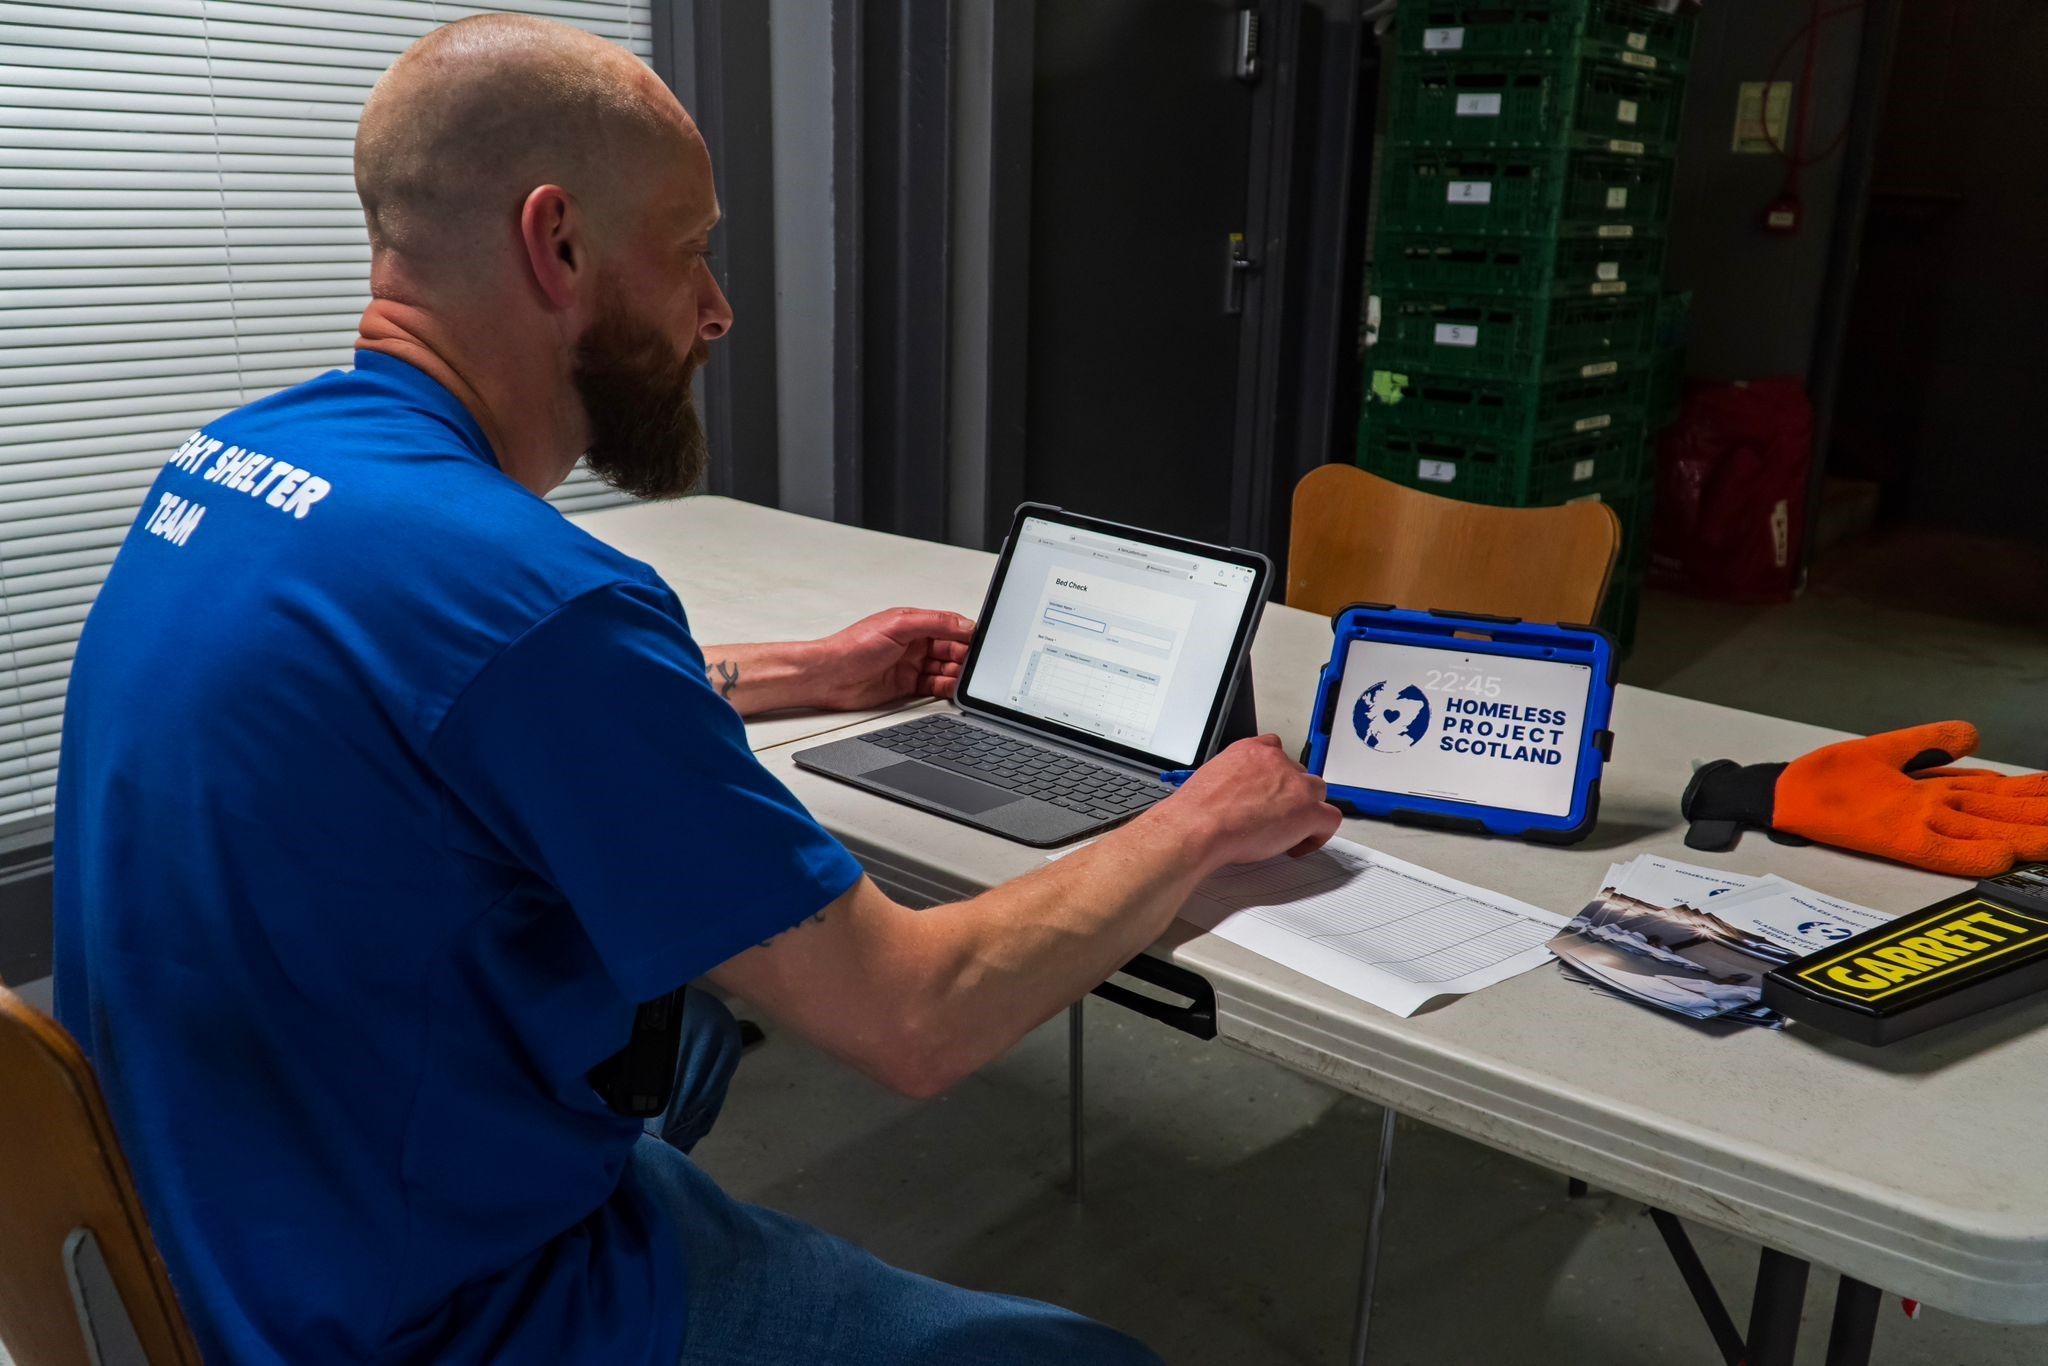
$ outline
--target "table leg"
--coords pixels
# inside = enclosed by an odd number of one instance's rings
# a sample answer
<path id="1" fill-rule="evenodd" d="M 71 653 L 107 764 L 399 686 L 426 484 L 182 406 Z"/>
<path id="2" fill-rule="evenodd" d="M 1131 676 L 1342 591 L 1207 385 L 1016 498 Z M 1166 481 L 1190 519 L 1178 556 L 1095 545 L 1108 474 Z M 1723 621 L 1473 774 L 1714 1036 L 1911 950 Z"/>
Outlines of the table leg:
<path id="1" fill-rule="evenodd" d="M 1069 1007 L 1070 1128 L 1070 1198 L 1078 1202 L 1083 1196 L 1084 1169 L 1084 997 Z"/>
<path id="2" fill-rule="evenodd" d="M 1379 1258 L 1383 1219 L 1388 1189 L 1395 1134 L 1396 1112 L 1384 1107 L 1364 1245 L 1358 1303 L 1351 1353 L 1349 1359 L 1350 1366 L 1366 1366 L 1368 1347 L 1368 1337 Z"/>
<path id="3" fill-rule="evenodd" d="M 1767 1247 L 1761 1252 L 1747 1339 L 1749 1353 L 1746 1366 L 1793 1366 L 1809 1268 L 1808 1262 Z"/>
<path id="4" fill-rule="evenodd" d="M 1825 1366 L 1868 1366 L 1873 1348 L 1876 1323 L 1882 1295 L 1878 1289 L 1844 1275 L 1840 1278 Z"/>
<path id="5" fill-rule="evenodd" d="M 1652 1207 L 1649 1212 L 1702 1316 L 1726 1366 L 1741 1366 L 1747 1355 L 1747 1347 L 1681 1222 L 1667 1211 Z"/>

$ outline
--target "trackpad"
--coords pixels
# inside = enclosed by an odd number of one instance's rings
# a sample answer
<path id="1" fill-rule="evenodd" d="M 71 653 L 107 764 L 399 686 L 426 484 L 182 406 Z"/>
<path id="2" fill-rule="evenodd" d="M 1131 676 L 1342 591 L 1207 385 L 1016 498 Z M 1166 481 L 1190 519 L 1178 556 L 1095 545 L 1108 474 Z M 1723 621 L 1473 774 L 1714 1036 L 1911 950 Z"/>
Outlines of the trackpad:
<path id="1" fill-rule="evenodd" d="M 975 814 L 1019 799 L 1018 795 L 949 771 L 910 761 L 904 761 L 862 774 L 862 781 L 876 783 L 967 814 Z"/>

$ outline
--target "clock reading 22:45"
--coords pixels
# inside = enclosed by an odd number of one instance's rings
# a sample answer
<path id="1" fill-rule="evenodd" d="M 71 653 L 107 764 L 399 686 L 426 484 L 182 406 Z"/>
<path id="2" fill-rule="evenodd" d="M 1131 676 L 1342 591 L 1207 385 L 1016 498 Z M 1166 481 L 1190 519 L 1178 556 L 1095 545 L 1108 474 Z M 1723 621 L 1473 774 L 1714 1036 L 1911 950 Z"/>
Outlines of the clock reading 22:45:
<path id="1" fill-rule="evenodd" d="M 1502 692 L 1502 680 L 1497 676 L 1480 672 L 1468 672 L 1452 669 L 1430 669 L 1425 671 L 1425 689 L 1434 692 L 1453 692 L 1498 699 Z"/>

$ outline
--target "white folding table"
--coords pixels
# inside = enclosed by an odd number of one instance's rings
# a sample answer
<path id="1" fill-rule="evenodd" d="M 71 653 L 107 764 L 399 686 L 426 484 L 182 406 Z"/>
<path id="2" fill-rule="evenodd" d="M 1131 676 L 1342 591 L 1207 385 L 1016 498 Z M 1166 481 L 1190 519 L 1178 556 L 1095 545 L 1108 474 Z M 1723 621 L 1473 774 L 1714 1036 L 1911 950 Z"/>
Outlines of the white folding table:
<path id="1" fill-rule="evenodd" d="M 1403 1020 L 1179 922 L 1150 951 L 1213 988 L 1217 1037 L 1376 1103 L 1645 1202 L 1672 1239 L 1679 1216 L 1746 1237 L 1764 1248 L 1746 1348 L 1750 1366 L 1790 1364 L 1810 1262 L 1842 1272 L 1830 1366 L 1866 1362 L 1880 1288 L 1968 1317 L 2005 1323 L 2048 1323 L 2048 1165 L 2034 1160 L 2048 1127 L 2048 1003 L 2022 1003 L 1876 1051 L 1803 1029 L 1717 1032 L 1601 995 L 1547 967 Z M 1342 836 L 1570 916 L 1599 888 L 1607 864 L 1646 852 L 1789 878 L 1888 912 L 1906 912 L 1962 888 L 1962 882 L 1817 847 L 1784 847 L 1753 834 L 1725 856 L 1687 852 L 1676 804 L 1696 758 L 1786 759 L 1842 736 L 1839 732 L 1624 686 L 1618 694 L 1599 827 L 1586 842 L 1566 850 L 1372 822 L 1346 821 Z M 583 525 L 660 568 L 708 639 L 816 635 L 891 602 L 975 611 L 995 557 L 711 499 L 585 516 Z M 826 730 L 847 734 L 888 723 L 870 716 L 770 718 L 752 725 L 761 759 L 892 893 L 920 903 L 967 897 L 1040 866 L 1045 854 L 797 769 L 791 755 Z M 1298 749 L 1330 632 L 1325 619 L 1271 605 L 1253 647 L 1259 723 Z M 1744 1348 L 1688 1253 L 1680 1231 L 1673 1247 L 1726 1355 Z"/>

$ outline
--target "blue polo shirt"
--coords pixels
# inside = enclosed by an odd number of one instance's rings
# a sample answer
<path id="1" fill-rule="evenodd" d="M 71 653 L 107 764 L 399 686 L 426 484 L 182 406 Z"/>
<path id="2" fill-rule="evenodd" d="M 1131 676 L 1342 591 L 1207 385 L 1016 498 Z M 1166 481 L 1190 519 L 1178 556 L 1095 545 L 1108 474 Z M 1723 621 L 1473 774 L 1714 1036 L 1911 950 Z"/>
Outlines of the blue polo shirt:
<path id="1" fill-rule="evenodd" d="M 603 545 L 504 474 L 466 408 L 418 368 L 368 351 L 336 371 L 228 414 L 170 454 L 90 613 L 72 670 L 61 759 L 56 832 L 56 1011 L 93 1060 L 177 1290 L 209 1362 L 675 1362 L 685 1326 L 681 1243 L 628 1173 L 639 1124 L 607 1109 L 585 1075 L 625 1043 L 636 1003 L 657 997 L 812 914 L 858 879 L 857 864 L 750 755 L 738 717 L 710 686 L 678 601 L 651 569 Z"/>

